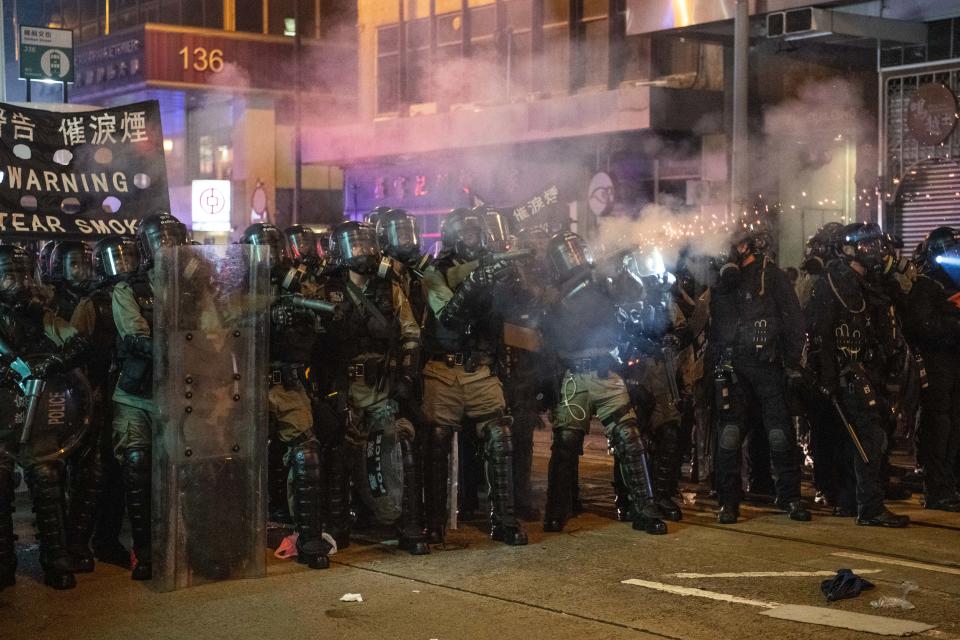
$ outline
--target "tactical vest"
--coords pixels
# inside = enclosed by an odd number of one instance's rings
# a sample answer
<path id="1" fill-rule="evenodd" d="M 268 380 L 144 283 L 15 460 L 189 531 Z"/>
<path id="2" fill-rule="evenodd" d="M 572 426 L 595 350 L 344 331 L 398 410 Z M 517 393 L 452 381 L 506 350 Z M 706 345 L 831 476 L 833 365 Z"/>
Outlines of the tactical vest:
<path id="1" fill-rule="evenodd" d="M 313 349 L 320 330 L 319 319 L 312 311 L 297 307 L 281 297 L 274 304 L 271 311 L 270 348 L 270 360 L 274 363 L 305 365 L 310 361 Z M 278 310 L 289 313 L 293 320 L 291 324 L 277 324 L 276 319 Z"/>
<path id="2" fill-rule="evenodd" d="M 88 296 L 93 306 L 96 316 L 94 331 L 90 339 L 91 343 L 90 360 L 88 367 L 88 374 L 93 382 L 105 381 L 112 366 L 118 332 L 112 313 L 112 294 L 113 284 L 97 288 Z M 152 324 L 152 311 L 148 320 Z"/>
<path id="3" fill-rule="evenodd" d="M 122 372 L 120 386 L 128 393 L 146 398 L 152 397 L 152 383 L 153 367 L 152 359 L 148 360 L 130 351 L 118 334 L 117 339 L 117 359 Z M 155 297 L 147 273 L 139 273 L 126 280 L 139 307 L 141 315 L 148 324 L 151 337 L 153 333 Z"/>
<path id="4" fill-rule="evenodd" d="M 872 364 L 878 360 L 878 345 L 874 322 L 871 318 L 872 312 L 856 273 L 845 264 L 839 264 L 831 268 L 825 277 L 828 286 L 832 292 L 838 308 L 834 325 L 828 329 L 834 334 L 837 362 L 841 367 L 849 363 Z"/>
<path id="5" fill-rule="evenodd" d="M 397 337 L 398 327 L 393 301 L 392 281 L 383 278 L 371 277 L 362 293 L 365 302 L 356 299 L 359 287 L 355 288 L 346 286 L 350 274 L 344 273 L 342 278 L 332 279 L 325 285 L 325 291 L 328 301 L 339 302 L 345 305 L 343 316 L 332 329 L 338 340 L 337 359 L 341 362 L 349 362 L 360 354 L 369 353 L 384 355 L 388 353 Z M 378 318 L 371 308 L 375 308 L 383 318 Z"/>
<path id="6" fill-rule="evenodd" d="M 65 320 L 70 321 L 77 306 L 86 293 L 77 290 L 64 281 L 60 281 L 53 288 L 54 295 L 51 304 L 53 311 L 61 318 Z"/>
<path id="7" fill-rule="evenodd" d="M 422 336 L 425 351 L 432 356 L 439 356 L 452 353 L 479 354 L 493 355 L 497 351 L 502 323 L 492 312 L 492 294 L 488 291 L 480 291 L 475 294 L 471 301 L 471 323 L 466 326 L 446 326 L 438 320 L 433 310 L 429 310 L 424 324 Z M 440 257 L 434 264 L 445 279 L 449 269 L 459 264 L 451 255 Z"/>
<path id="8" fill-rule="evenodd" d="M 778 268 L 763 256 L 753 263 L 741 269 L 741 282 L 736 292 L 736 328 L 735 347 L 739 355 L 749 355 L 761 361 L 773 361 L 779 356 L 780 321 L 767 278 L 767 270 Z"/>
<path id="9" fill-rule="evenodd" d="M 44 307 L 37 300 L 21 305 L 10 305 L 6 303 L 0 303 L 0 334 L 19 357 L 48 355 L 58 352 L 58 347 L 46 334 L 44 324 Z"/>
<path id="10" fill-rule="evenodd" d="M 612 351 L 617 346 L 620 329 L 616 317 L 616 311 L 612 300 L 600 283 L 592 278 L 585 279 L 580 275 L 560 286 L 561 299 L 547 313 L 547 333 L 551 349 L 559 353 L 561 357 L 583 352 L 603 352 Z"/>

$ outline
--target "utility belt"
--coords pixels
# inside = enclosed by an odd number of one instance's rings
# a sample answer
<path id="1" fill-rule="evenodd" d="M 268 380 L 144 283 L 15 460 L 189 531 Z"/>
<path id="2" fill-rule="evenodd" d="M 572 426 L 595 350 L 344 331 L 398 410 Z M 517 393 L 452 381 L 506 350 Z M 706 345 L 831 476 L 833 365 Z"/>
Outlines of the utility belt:
<path id="1" fill-rule="evenodd" d="M 276 367 L 272 367 L 269 373 L 269 383 L 272 385 L 283 385 L 285 389 L 290 390 L 297 387 L 305 377 L 305 365 L 301 364 L 282 364 Z"/>
<path id="2" fill-rule="evenodd" d="M 476 353 L 455 352 L 449 353 L 430 354 L 429 360 L 444 363 L 447 367 L 452 368 L 462 366 L 466 373 L 473 373 L 482 366 L 493 364 L 493 358 L 484 353 Z"/>
<path id="3" fill-rule="evenodd" d="M 597 372 L 598 376 L 602 378 L 606 378 L 615 362 L 609 355 L 581 358 L 565 359 L 561 361 L 563 366 L 573 373 L 586 373 Z"/>
<path id="4" fill-rule="evenodd" d="M 386 375 L 389 370 L 389 364 L 379 357 L 375 357 L 353 362 L 346 367 L 346 375 L 349 382 L 351 383 L 362 380 L 367 386 L 375 386 Z"/>

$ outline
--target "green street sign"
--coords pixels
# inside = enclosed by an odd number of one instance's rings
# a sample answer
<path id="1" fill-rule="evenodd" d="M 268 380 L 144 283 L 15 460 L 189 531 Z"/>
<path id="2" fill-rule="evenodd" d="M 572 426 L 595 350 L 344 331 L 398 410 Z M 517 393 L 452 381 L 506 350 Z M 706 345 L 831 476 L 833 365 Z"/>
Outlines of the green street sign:
<path id="1" fill-rule="evenodd" d="M 34 80 L 50 80 L 64 82 L 74 82 L 73 45 L 73 32 L 69 30 L 44 28 L 21 25 L 19 46 L 20 66 L 20 78 Z"/>

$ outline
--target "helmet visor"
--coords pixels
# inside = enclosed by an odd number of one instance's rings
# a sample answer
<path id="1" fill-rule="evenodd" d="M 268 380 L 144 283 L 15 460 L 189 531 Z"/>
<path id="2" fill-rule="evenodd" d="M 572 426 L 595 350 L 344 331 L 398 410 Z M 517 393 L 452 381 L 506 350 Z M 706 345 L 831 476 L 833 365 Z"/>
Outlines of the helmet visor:
<path id="1" fill-rule="evenodd" d="M 593 255 L 586 243 L 578 236 L 571 234 L 562 239 L 562 242 L 554 247 L 550 256 L 552 264 L 556 273 L 562 276 L 570 273 L 575 270 L 590 267 L 594 262 Z"/>
<path id="2" fill-rule="evenodd" d="M 384 228 L 386 248 L 393 257 L 406 256 L 412 253 L 419 252 L 419 239 L 415 223 L 412 217 L 405 217 L 405 218 L 389 220 L 386 224 Z"/>
<path id="3" fill-rule="evenodd" d="M 139 251 L 134 243 L 125 242 L 122 244 L 104 248 L 100 255 L 102 272 L 106 277 L 113 277 L 125 274 L 133 273 L 138 267 L 140 260 Z"/>
<path id="4" fill-rule="evenodd" d="M 305 258 L 314 258 L 318 257 L 317 248 L 317 240 L 313 231 L 308 229 L 304 229 L 288 234 L 288 240 L 292 258 L 296 260 L 302 260 Z"/>
<path id="5" fill-rule="evenodd" d="M 85 282 L 93 279 L 93 267 L 91 255 L 89 251 L 79 250 L 69 250 L 64 257 L 63 266 L 63 278 L 69 282 Z"/>
<path id="6" fill-rule="evenodd" d="M 340 234 L 339 241 L 339 248 L 342 256 L 345 260 L 349 260 L 366 256 L 376 256 L 379 252 L 376 236 L 372 229 L 368 228 L 358 228 L 344 231 Z"/>

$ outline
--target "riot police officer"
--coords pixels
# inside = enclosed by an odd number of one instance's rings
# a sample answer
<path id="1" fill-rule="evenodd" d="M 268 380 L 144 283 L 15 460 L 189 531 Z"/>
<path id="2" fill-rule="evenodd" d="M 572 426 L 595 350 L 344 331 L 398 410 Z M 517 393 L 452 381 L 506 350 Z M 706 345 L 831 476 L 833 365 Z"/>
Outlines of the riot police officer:
<path id="1" fill-rule="evenodd" d="M 424 390 L 423 411 L 431 426 L 427 463 L 426 498 L 427 527 L 433 542 L 443 542 L 447 507 L 447 480 L 452 431 L 459 428 L 465 419 L 473 420 L 483 446 L 491 507 L 491 538 L 512 545 L 524 545 L 528 541 L 514 510 L 513 459 L 511 420 L 507 415 L 502 385 L 492 368 L 502 326 L 493 306 L 496 281 L 508 268 L 502 264 L 488 264 L 487 251 L 488 232 L 484 218 L 460 208 L 447 215 L 440 232 L 444 251 L 424 274 L 423 284 L 427 294 L 428 311 L 423 333 L 423 343 L 427 359 L 424 369 Z"/>
<path id="2" fill-rule="evenodd" d="M 856 480 L 857 525 L 903 528 L 909 523 L 909 518 L 894 514 L 885 507 L 882 469 L 887 437 L 882 426 L 881 405 L 877 390 L 884 376 L 884 353 L 878 316 L 887 313 L 886 306 L 875 304 L 866 277 L 880 268 L 881 233 L 876 225 L 855 223 L 845 227 L 839 260 L 831 262 L 823 276 L 815 285 L 806 313 L 811 341 L 810 361 L 817 374 L 817 384 L 849 431 L 845 449 L 848 461 L 852 455 Z"/>
<path id="3" fill-rule="evenodd" d="M 313 230 L 308 227 L 298 224 L 285 228 L 284 233 L 292 262 L 295 266 L 303 265 L 309 270 L 314 270 L 319 266 L 320 260 L 316 235 Z"/>
<path id="4" fill-rule="evenodd" d="M 918 434 L 918 459 L 924 470 L 925 508 L 960 512 L 960 496 L 957 492 L 956 464 L 960 451 L 960 372 L 957 365 L 960 354 L 960 230 L 941 226 L 931 231 L 925 239 L 919 261 L 920 271 L 908 295 L 904 315 L 904 324 L 911 342 L 920 352 L 926 367 L 928 387 L 921 392 L 921 415 Z"/>
<path id="5" fill-rule="evenodd" d="M 747 433 L 747 416 L 751 401 L 759 404 L 770 451 L 769 455 L 775 479 L 776 504 L 788 512 L 792 520 L 809 521 L 811 516 L 800 499 L 800 458 L 785 396 L 787 375 L 797 378 L 805 336 L 802 316 L 796 295 L 786 276 L 763 251 L 766 244 L 763 234 L 744 232 L 735 237 L 728 261 L 721 269 L 719 283 L 711 289 L 709 343 L 715 368 L 716 406 L 719 416 L 716 461 L 716 483 L 720 509 L 717 520 L 723 525 L 737 522 L 741 497 L 741 445 Z"/>
<path id="6" fill-rule="evenodd" d="M 45 381 L 53 381 L 75 368 L 87 352 L 88 343 L 68 322 L 59 317 L 35 296 L 30 258 L 22 248 L 11 245 L 0 246 L 0 397 L 0 530 L 0 589 L 14 584 L 16 564 L 12 518 L 14 507 L 14 465 L 24 446 L 33 449 L 34 440 L 21 443 L 27 428 L 35 428 L 40 416 L 29 411 L 29 400 L 15 388 L 27 378 Z M 75 586 L 74 563 L 68 552 L 66 533 L 66 506 L 64 500 L 65 466 L 62 459 L 54 455 L 37 456 L 38 451 L 31 451 L 34 457 L 21 460 L 33 497 L 37 531 L 40 544 L 40 563 L 44 572 L 44 583 L 56 589 L 68 589 Z M 29 365 L 29 371 L 22 370 L 21 363 Z M 68 429 L 65 419 L 59 429 Z"/>
<path id="7" fill-rule="evenodd" d="M 50 255 L 49 276 L 53 289 L 54 296 L 51 304 L 58 315 L 65 320 L 69 320 L 81 299 L 85 297 L 91 289 L 94 281 L 92 251 L 86 243 L 78 240 L 65 240 L 57 243 Z"/>
<path id="8" fill-rule="evenodd" d="M 119 375 L 114 393 L 113 436 L 114 454 L 121 466 L 127 514 L 130 521 L 135 561 L 131 576 L 135 580 L 149 580 L 152 576 L 151 535 L 151 459 L 153 432 L 157 411 L 153 397 L 153 340 L 155 259 L 162 248 L 187 244 L 186 227 L 175 217 L 165 211 L 146 216 L 139 224 L 136 235 L 141 259 L 140 271 L 116 283 L 112 292 L 112 312 L 117 331 Z"/>
<path id="9" fill-rule="evenodd" d="M 654 444 L 654 492 L 658 505 L 669 520 L 678 521 L 682 518 L 681 509 L 674 499 L 678 492 L 681 467 L 681 442 L 680 425 L 683 394 L 677 355 L 691 343 L 684 316 L 671 291 L 671 283 L 659 252 L 647 252 L 636 250 L 626 258 L 627 287 L 618 294 L 623 299 L 620 316 L 624 331 L 622 357 L 629 366 L 630 374 L 639 384 L 648 406 L 638 408 L 649 410 L 648 419 Z M 629 502 L 629 496 L 620 495 L 625 487 L 622 482 L 615 482 L 620 506 Z"/>
<path id="10" fill-rule="evenodd" d="M 92 348 L 86 364 L 86 371 L 94 390 L 93 439 L 90 452 L 91 460 L 80 466 L 77 479 L 78 488 L 71 497 L 71 554 L 85 565 L 92 566 L 92 557 L 128 568 L 131 556 L 119 540 L 124 510 L 123 478 L 120 465 L 112 452 L 112 403 L 109 396 L 115 384 L 117 330 L 112 311 L 112 292 L 116 283 L 136 273 L 139 267 L 139 251 L 136 241 L 130 238 L 115 236 L 100 240 L 93 248 L 93 270 L 96 281 L 91 285 L 88 295 L 78 303 L 72 315 L 72 322 L 79 332 L 89 338 Z"/>
<path id="11" fill-rule="evenodd" d="M 562 531 L 570 505 L 575 466 L 592 417 L 598 417 L 617 456 L 622 477 L 634 506 L 632 517 L 634 529 L 653 534 L 667 533 L 663 512 L 655 501 L 648 445 L 643 435 L 624 380 L 617 371 L 618 362 L 615 358 L 619 331 L 613 299 L 593 273 L 593 260 L 589 248 L 580 236 L 566 231 L 553 237 L 547 247 L 547 260 L 559 292 L 557 302 L 548 307 L 544 324 L 545 341 L 549 349 L 557 355 L 563 370 L 555 413 L 552 450 L 548 475 L 548 492 L 544 523 L 544 531 Z"/>
<path id="12" fill-rule="evenodd" d="M 415 555 L 430 553 L 420 521 L 421 493 L 418 478 L 414 427 L 408 418 L 400 416 L 397 395 L 398 381 L 408 385 L 420 375 L 420 329 L 401 285 L 390 275 L 382 278 L 376 274 L 382 260 L 375 229 L 366 223 L 346 222 L 337 226 L 332 232 L 331 257 L 341 268 L 328 278 L 323 287 L 325 299 L 342 305 L 328 328 L 335 339 L 333 362 L 342 369 L 350 418 L 345 442 L 358 454 L 350 457 L 356 461 L 357 492 L 376 520 L 398 521 L 400 547 Z M 397 446 L 401 453 L 402 469 L 391 468 L 389 452 Z M 394 498 L 399 498 L 399 519 L 395 511 Z M 375 437 L 380 447 L 372 447 Z M 387 486 L 400 481 L 402 486 Z"/>
<path id="13" fill-rule="evenodd" d="M 323 536 L 323 515 L 321 511 L 321 479 L 320 446 L 314 431 L 312 405 L 303 383 L 310 353 L 319 331 L 319 320 L 314 312 L 297 304 L 290 287 L 295 280 L 290 277 L 291 267 L 283 236 L 279 229 L 269 223 L 257 223 L 247 227 L 240 240 L 240 244 L 249 244 L 268 249 L 271 266 L 271 281 L 275 288 L 275 296 L 271 311 L 270 352 L 270 383 L 268 397 L 271 437 L 277 437 L 286 447 L 284 462 L 289 470 L 290 500 L 297 532 L 297 561 L 314 569 L 329 568 L 328 554 L 332 546 Z"/>

